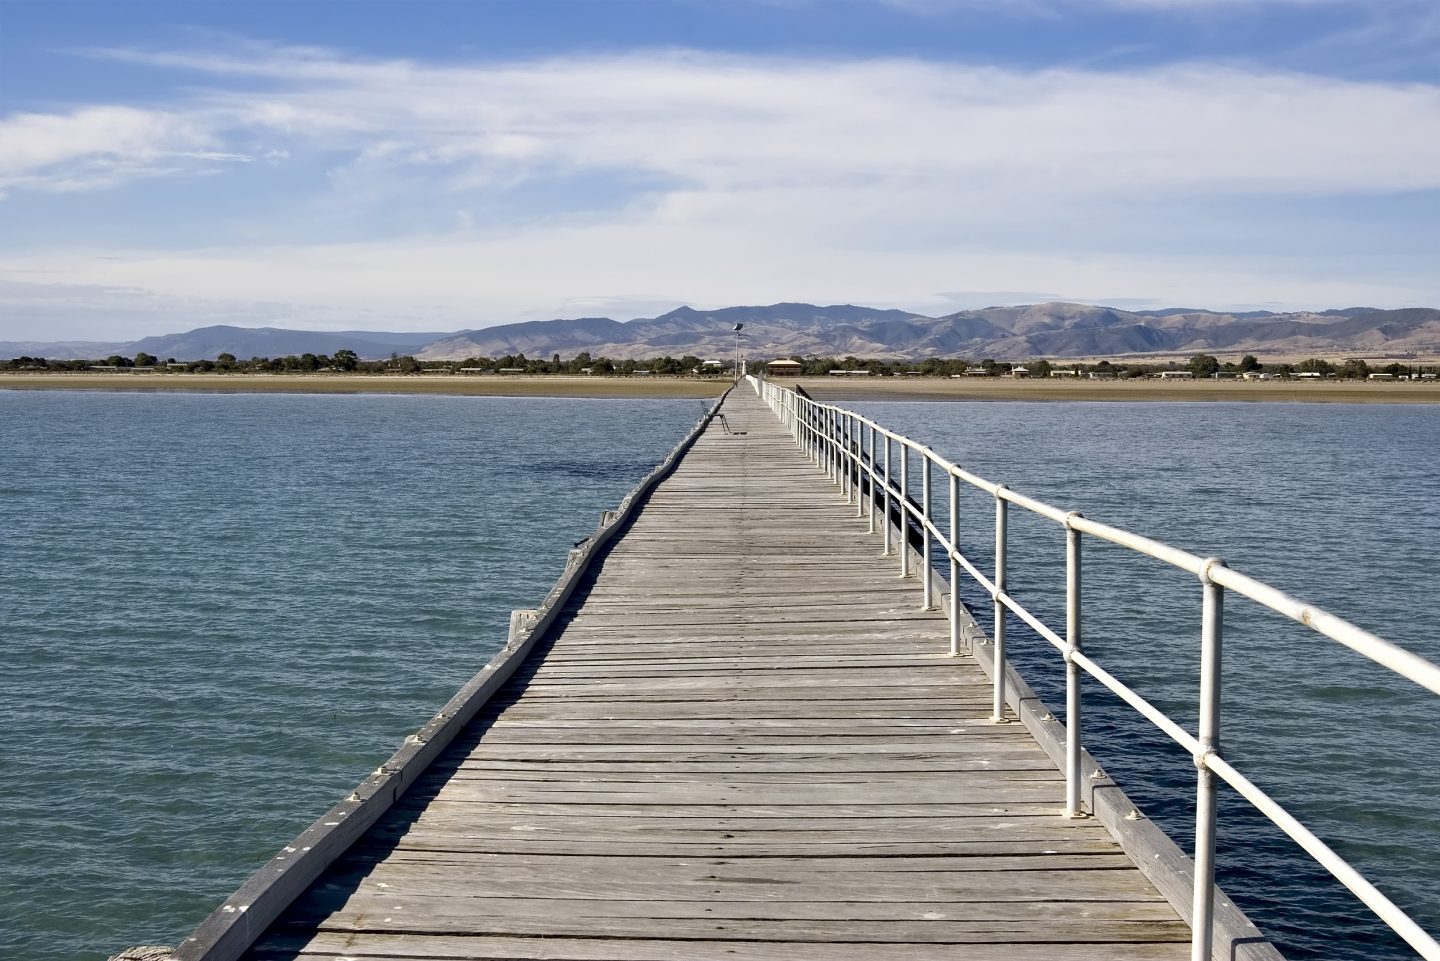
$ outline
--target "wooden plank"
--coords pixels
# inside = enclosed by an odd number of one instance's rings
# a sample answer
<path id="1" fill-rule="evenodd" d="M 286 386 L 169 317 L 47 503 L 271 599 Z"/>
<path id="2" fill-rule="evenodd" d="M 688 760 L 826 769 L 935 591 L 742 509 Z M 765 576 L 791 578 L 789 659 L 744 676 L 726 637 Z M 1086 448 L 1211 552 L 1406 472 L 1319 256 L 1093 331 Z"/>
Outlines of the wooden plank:
<path id="1" fill-rule="evenodd" d="M 940 955 L 932 945 L 857 943 L 752 942 L 725 939 L 673 941 L 658 939 L 581 938 L 427 937 L 417 946 L 418 939 L 390 934 L 360 935 L 349 933 L 323 932 L 312 935 L 283 934 L 266 940 L 254 954 L 256 961 L 288 961 L 294 959 L 402 961 L 482 961 L 500 958 L 521 961 L 776 961 L 777 957 L 793 961 L 936 961 L 941 957 L 956 957 L 954 950 Z M 1173 944 L 1064 943 L 1010 943 L 964 946 L 964 961 L 1151 961 L 1168 961 L 1181 956 Z"/>

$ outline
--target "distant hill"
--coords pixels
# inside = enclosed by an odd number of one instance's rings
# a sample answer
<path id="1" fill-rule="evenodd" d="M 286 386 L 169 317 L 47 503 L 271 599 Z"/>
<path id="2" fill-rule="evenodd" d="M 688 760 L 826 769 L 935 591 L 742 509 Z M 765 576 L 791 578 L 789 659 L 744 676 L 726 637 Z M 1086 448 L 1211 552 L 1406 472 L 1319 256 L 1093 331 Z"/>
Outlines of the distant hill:
<path id="1" fill-rule="evenodd" d="M 413 354 L 448 334 L 431 332 L 333 331 L 307 331 L 268 327 L 256 328 L 217 325 L 194 329 L 183 333 L 153 336 L 134 341 L 108 343 L 88 342 L 0 342 L 0 357 L 41 356 L 53 359 L 93 359 L 118 354 L 129 358 L 142 351 L 163 359 L 172 357 L 181 360 L 215 359 L 220 353 L 229 353 L 241 359 L 305 354 L 332 354 L 339 349 L 349 349 L 366 359 L 383 359 L 394 353 Z"/>
<path id="2" fill-rule="evenodd" d="M 417 357 L 433 360 L 523 353 L 531 357 L 572 356 L 581 350 L 614 358 L 640 358 L 666 354 L 724 358 L 733 352 L 735 323 L 743 323 L 742 347 L 751 356 L 821 355 L 914 359 L 938 355 L 1017 360 L 1032 358 L 1115 357 L 1160 353 L 1249 352 L 1258 355 L 1386 351 L 1440 353 L 1440 310 L 1424 308 L 1385 311 L 1364 307 L 1326 313 L 1221 312 L 1193 309 L 1134 312 L 1086 304 L 1049 303 L 962 311 L 936 318 L 900 311 L 841 305 L 784 304 L 705 311 L 681 308 L 658 317 L 621 323 L 605 319 L 561 320 L 510 325 L 471 331 L 428 345 Z"/>
<path id="3" fill-rule="evenodd" d="M 794 355 L 910 359 L 941 356 L 1011 360 L 1196 353 L 1302 355 L 1440 353 L 1440 308 L 1383 309 L 1356 307 L 1320 312 L 1224 312 L 1186 308 L 1134 312 L 1098 305 L 1055 303 L 965 310 L 939 317 L 864 306 L 782 303 L 764 306 L 741 306 L 705 311 L 682 307 L 656 317 L 622 321 L 601 317 L 525 322 L 451 333 L 339 332 L 215 326 L 119 344 L 0 342 L 0 357 L 41 356 L 59 359 L 132 356 L 139 351 L 182 360 L 213 359 L 222 352 L 241 358 L 353 350 L 364 359 L 381 359 L 398 352 L 429 361 L 524 354 L 529 357 L 573 357 L 581 352 L 618 359 L 690 354 L 704 358 L 726 358 L 735 350 L 734 326 L 742 323 L 741 348 L 755 359 Z"/>

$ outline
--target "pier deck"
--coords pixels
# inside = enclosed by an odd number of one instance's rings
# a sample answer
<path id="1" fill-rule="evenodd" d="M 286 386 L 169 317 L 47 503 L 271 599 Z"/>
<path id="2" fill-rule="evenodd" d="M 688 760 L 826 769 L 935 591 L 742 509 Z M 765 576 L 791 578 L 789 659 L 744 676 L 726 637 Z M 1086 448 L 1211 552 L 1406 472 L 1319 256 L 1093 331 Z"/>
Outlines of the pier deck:
<path id="1" fill-rule="evenodd" d="M 633 961 L 861 961 L 1189 958 L 1189 929 L 1095 820 L 1061 818 L 1064 779 L 1020 724 L 991 724 L 989 683 L 970 657 L 949 658 L 947 625 L 940 613 L 920 611 L 916 581 L 900 579 L 874 538 L 751 390 L 732 391 L 724 410 L 734 435 L 713 422 L 582 586 L 535 653 L 432 768 L 258 940 L 248 956 L 255 959 L 629 959 Z"/>

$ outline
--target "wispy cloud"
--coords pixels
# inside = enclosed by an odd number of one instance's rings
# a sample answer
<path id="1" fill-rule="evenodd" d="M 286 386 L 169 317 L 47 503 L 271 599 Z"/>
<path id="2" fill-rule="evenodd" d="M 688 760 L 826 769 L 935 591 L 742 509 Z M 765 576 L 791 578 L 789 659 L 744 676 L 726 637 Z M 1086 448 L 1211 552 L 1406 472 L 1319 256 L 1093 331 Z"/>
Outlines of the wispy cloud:
<path id="1" fill-rule="evenodd" d="M 422 168 L 458 182 L 512 178 L 554 169 L 642 170 L 704 192 L 841 185 L 928 183 L 974 198 L 1009 183 L 1026 193 L 1159 188 L 1288 191 L 1384 191 L 1440 186 L 1440 88 L 1349 82 L 1306 75 L 1189 64 L 1142 71 L 1011 70 L 908 60 L 810 61 L 726 57 L 679 51 L 466 66 L 434 66 L 405 61 L 368 62 L 309 49 L 275 49 L 250 57 L 116 51 L 110 56 L 229 78 L 261 76 L 273 82 L 263 90 L 217 90 L 163 113 L 86 111 L 64 118 L 24 117 L 8 137 L 19 166 L 55 168 L 58 154 L 157 157 L 186 141 L 191 149 L 257 138 L 273 149 L 317 148 L 349 152 L 357 165 Z M 43 128 L 47 122 L 76 133 L 57 147 Z"/>
<path id="2" fill-rule="evenodd" d="M 120 105 L 95 105 L 60 114 L 23 113 L 0 119 L 0 188 L 58 191 L 101 189 L 134 179 L 194 171 L 218 164 L 248 159 L 219 146 L 227 136 L 223 126 L 192 109 L 150 110 Z"/>
<path id="3" fill-rule="evenodd" d="M 158 108 L 94 106 L 0 120 L 0 171 L 13 190 L 101 189 L 134 177 L 220 168 L 240 157 L 267 157 L 305 183 L 293 201 L 294 217 L 260 231 L 247 249 L 111 251 L 31 251 L 0 274 L 36 283 L 55 270 L 77 283 L 302 304 L 369 304 L 412 326 L 470 326 L 648 291 L 644 300 L 706 303 L 742 299 L 842 298 L 909 305 L 934 304 L 942 290 L 1049 289 L 1090 297 L 1121 292 L 1185 303 L 1411 301 L 1435 287 L 1419 273 L 1369 271 L 1363 284 L 1337 272 L 1335 260 L 1258 254 L 1245 235 L 1264 226 L 1263 215 L 1224 226 L 1233 252 L 1175 253 L 1193 226 L 1176 218 L 1176 203 L 1370 196 L 1440 190 L 1440 89 L 1199 63 L 1140 70 L 1018 70 L 908 59 L 786 59 L 661 50 L 616 55 L 450 64 L 356 58 L 325 49 L 245 46 L 219 52 L 91 52 L 204 79 Z M 361 220 L 372 210 L 431 216 L 425 227 L 350 242 L 294 243 L 319 205 Z M 444 305 L 431 315 L 415 313 L 414 303 Z"/>

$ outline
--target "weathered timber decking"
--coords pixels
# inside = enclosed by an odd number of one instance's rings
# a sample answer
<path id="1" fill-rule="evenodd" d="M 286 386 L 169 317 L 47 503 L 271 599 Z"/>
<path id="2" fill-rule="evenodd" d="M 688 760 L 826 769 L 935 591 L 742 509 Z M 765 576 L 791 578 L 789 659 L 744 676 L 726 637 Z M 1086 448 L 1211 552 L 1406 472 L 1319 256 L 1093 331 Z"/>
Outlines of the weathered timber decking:
<path id="1" fill-rule="evenodd" d="M 901 580 L 866 527 L 750 391 L 733 391 L 724 409 L 735 436 L 713 423 L 592 573 L 537 650 L 429 772 L 254 945 L 251 958 L 549 959 L 887 961 L 891 959 L 1164 959 L 1188 957 L 1189 930 L 1095 820 L 1062 818 L 1063 778 L 1021 725 L 989 722 L 990 687 L 971 657 L 951 658 L 942 615 L 921 612 L 915 580 Z"/>

